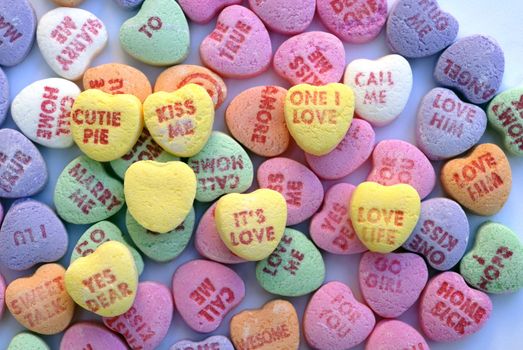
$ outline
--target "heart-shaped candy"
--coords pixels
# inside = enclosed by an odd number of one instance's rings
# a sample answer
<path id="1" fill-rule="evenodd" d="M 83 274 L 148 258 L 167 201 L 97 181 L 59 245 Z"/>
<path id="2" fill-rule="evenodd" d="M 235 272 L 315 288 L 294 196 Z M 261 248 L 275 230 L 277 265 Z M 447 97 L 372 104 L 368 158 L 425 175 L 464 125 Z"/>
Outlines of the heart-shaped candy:
<path id="1" fill-rule="evenodd" d="M 4 311 L 5 305 L 5 293 L 6 285 L 5 280 L 1 274 L 0 275 L 0 319 L 2 316 Z"/>
<path id="2" fill-rule="evenodd" d="M 0 65 L 9 67 L 16 65 L 24 60 L 32 48 L 34 41 L 37 22 L 35 11 L 30 1 L 26 0 L 5 0 L 0 3 L 0 12 L 2 20 L 2 25 L 0 31 L 1 40 L 0 41 Z"/>
<path id="3" fill-rule="evenodd" d="M 9 84 L 8 79 L 1 67 L 0 68 L 0 125 L 2 124 L 6 117 L 9 106 Z"/>
<path id="4" fill-rule="evenodd" d="M 60 343 L 60 350 L 83 349 L 100 349 L 123 350 L 127 350 L 128 348 L 124 341 L 119 337 L 101 324 L 94 322 L 82 321 L 84 322 L 79 322 L 68 328 L 65 332 Z"/>
<path id="5" fill-rule="evenodd" d="M 192 21 L 197 23 L 204 24 L 208 22 L 217 15 L 216 14 L 224 8 L 230 5 L 240 4 L 243 0 L 199 0 L 198 2 L 194 2 L 194 0 L 180 0 L 178 1 L 184 12 Z"/>
<path id="6" fill-rule="evenodd" d="M 516 87 L 503 92 L 495 97 L 490 103 L 487 110 L 488 119 L 491 125 L 503 136 L 505 148 L 513 154 L 517 156 L 523 156 L 523 87 Z"/>
<path id="7" fill-rule="evenodd" d="M 22 350 L 26 349 L 37 350 L 50 350 L 50 347 L 39 337 L 31 333 L 27 332 L 21 332 L 12 338 L 6 350 Z"/>
<path id="8" fill-rule="evenodd" d="M 457 158 L 447 162 L 441 170 L 441 180 L 444 190 L 464 207 L 477 214 L 486 216 L 495 214 L 502 208 L 509 196 L 512 185 L 512 178 L 510 164 L 506 156 L 500 148 L 494 144 L 481 144 L 474 148 L 472 152 L 463 158 Z"/>
<path id="9" fill-rule="evenodd" d="M 210 337 L 198 342 L 197 341 L 185 340 L 179 341 L 171 346 L 169 350 L 205 350 L 205 349 L 212 350 L 235 350 L 232 344 L 228 338 L 220 335 Z"/>
<path id="10" fill-rule="evenodd" d="M 387 349 L 391 350 L 412 349 L 429 349 L 429 346 L 421 334 L 414 328 L 408 324 L 398 320 L 382 320 L 377 324 L 367 341 L 365 350 L 378 350 Z"/>
<path id="11" fill-rule="evenodd" d="M 269 0 L 249 0 L 249 7 L 255 12 L 271 31 L 289 35 L 301 33 L 309 26 L 313 19 L 315 12 L 316 4 L 316 0 L 293 1 Z"/>

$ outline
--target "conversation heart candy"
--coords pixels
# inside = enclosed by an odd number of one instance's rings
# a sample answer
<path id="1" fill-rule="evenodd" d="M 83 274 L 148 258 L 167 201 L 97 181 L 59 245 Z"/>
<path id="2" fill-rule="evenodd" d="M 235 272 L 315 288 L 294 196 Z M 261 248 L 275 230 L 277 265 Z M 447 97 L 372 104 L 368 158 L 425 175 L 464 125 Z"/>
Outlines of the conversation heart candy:
<path id="1" fill-rule="evenodd" d="M 512 185 L 512 177 L 510 164 L 506 156 L 500 148 L 494 144 L 480 144 L 473 149 L 468 155 L 462 158 L 458 158 L 448 161 L 441 170 L 441 180 L 444 190 L 455 200 L 475 214 L 487 216 L 497 213 L 504 205 L 509 196 Z"/>
<path id="2" fill-rule="evenodd" d="M 83 0 L 52 0 L 53 2 L 59 6 L 70 7 L 74 7 L 79 5 L 79 4 L 83 2 Z"/>
<path id="3" fill-rule="evenodd" d="M 441 55 L 435 67 L 434 73 L 434 77 L 437 83 L 445 86 L 455 88 L 460 92 L 471 102 L 477 104 L 485 103 L 494 97 L 501 84 L 504 72 L 505 62 L 503 51 L 497 42 L 493 38 L 483 35 L 473 35 L 461 39 L 446 49 Z M 474 52 L 480 52 L 480 55 L 472 54 Z"/>
<path id="4" fill-rule="evenodd" d="M 70 264 L 65 274 L 65 285 L 68 293 L 75 302 L 83 308 L 103 317 L 111 317 L 120 315 L 126 312 L 131 308 L 137 293 L 138 275 L 133 257 L 127 246 L 117 241 L 109 241 L 100 245 L 92 254 L 79 258 Z"/>
<path id="5" fill-rule="evenodd" d="M 61 7 L 49 11 L 39 19 L 37 31 L 37 40 L 40 51 L 44 59 L 56 74 L 64 78 L 71 80 L 76 80 L 80 78 L 88 67 L 92 59 L 105 47 L 108 37 L 106 28 L 102 21 L 93 14 L 83 9 Z"/>
<path id="6" fill-rule="evenodd" d="M 287 218 L 287 207 L 285 199 L 279 192 L 268 189 L 260 189 L 248 194 L 228 194 L 220 198 L 216 205 L 215 214 L 216 227 L 223 242 L 232 253 L 246 260 L 257 261 L 267 258 L 278 245 L 284 232 Z"/>
<path id="7" fill-rule="evenodd" d="M 37 21 L 36 15 L 30 1 L 26 0 L 8 0 L 0 2 L 0 12 L 2 20 L 2 25 L 0 29 L 2 40 L 0 40 L 0 65 L 9 67 L 16 65 L 24 60 L 33 46 Z"/>
<path id="8" fill-rule="evenodd" d="M 290 1 L 283 3 L 277 0 L 249 0 L 249 6 L 271 31 L 289 35 L 301 33 L 311 24 L 314 16 L 316 4 L 316 0 L 294 1 Z"/>
<path id="9" fill-rule="evenodd" d="M 408 324 L 398 320 L 382 320 L 377 324 L 367 340 L 365 350 L 380 350 L 385 349 L 392 350 L 415 349 L 429 349 L 429 347 L 422 335 L 414 328 Z"/>
<path id="10" fill-rule="evenodd" d="M 204 24 L 208 22 L 217 15 L 216 14 L 224 8 L 230 5 L 240 4 L 243 1 L 239 0 L 201 0 L 196 3 L 192 0 L 178 0 L 179 3 L 187 17 L 189 17 L 193 22 L 197 23 Z"/>
<path id="11" fill-rule="evenodd" d="M 125 174 L 124 185 L 125 196 L 129 212 L 138 223 L 145 228 L 154 232 L 165 233 L 173 230 L 180 225 L 191 211 L 196 191 L 196 177 L 191 168 L 184 163 L 177 161 L 162 163 L 151 161 L 140 161 L 133 164 Z"/>
<path id="12" fill-rule="evenodd" d="M 285 198 L 287 205 L 287 225 L 294 225 L 302 222 L 311 217 L 320 207 L 323 200 L 324 193 L 322 184 L 315 174 L 302 164 L 289 158 L 278 157 L 267 160 L 258 167 L 257 176 L 257 180 L 260 188 L 267 188 L 281 193 Z"/>
<path id="13" fill-rule="evenodd" d="M 142 5 L 142 4 L 144 0 L 115 0 L 116 3 L 120 6 L 126 9 L 134 9 Z"/>
<path id="14" fill-rule="evenodd" d="M 432 340 L 440 342 L 451 342 L 459 340 L 474 333 L 478 332 L 488 319 L 492 311 L 492 303 L 487 294 L 468 287 L 464 280 L 459 274 L 450 271 L 444 272 L 432 278 L 428 283 L 420 299 L 419 316 L 421 327 L 426 336 Z"/>
<path id="15" fill-rule="evenodd" d="M 234 315 L 230 322 L 230 333 L 232 341 L 236 349 L 248 349 L 255 348 L 259 350 L 288 349 L 298 349 L 300 340 L 299 331 L 300 327 L 298 317 L 294 306 L 289 302 L 284 300 L 276 299 L 265 304 L 261 309 L 246 310 Z"/>
<path id="16" fill-rule="evenodd" d="M 80 156 L 71 161 L 64 169 L 60 175 L 57 181 L 54 194 L 54 203 L 59 216 L 66 221 L 75 224 L 88 224 L 97 222 L 108 218 L 118 212 L 124 203 L 124 193 L 122 184 L 117 180 L 109 176 L 101 164 L 85 156 Z"/>
<path id="17" fill-rule="evenodd" d="M 284 109 L 286 124 L 291 135 L 301 149 L 308 153 L 318 156 L 324 155 L 332 151 L 342 141 L 352 122 L 354 110 L 354 93 L 348 86 L 338 83 L 334 83 L 318 87 L 306 84 L 295 85 L 287 92 Z"/>
<path id="18" fill-rule="evenodd" d="M 491 125 L 503 136 L 505 148 L 512 154 L 518 156 L 523 156 L 523 87 L 518 87 L 507 90 L 496 96 L 490 103 L 487 110 L 488 119 Z"/>
<path id="19" fill-rule="evenodd" d="M 215 335 L 198 342 L 197 341 L 185 340 L 179 341 L 171 346 L 168 350 L 185 350 L 206 349 L 213 350 L 211 349 L 220 350 L 235 350 L 232 344 L 228 338 L 220 335 Z"/>
<path id="20" fill-rule="evenodd" d="M 316 213 L 312 218 L 309 231 L 311 238 L 317 246 L 328 252 L 335 254 L 356 254 L 368 250 L 359 240 L 352 225 L 349 212 L 349 204 L 355 187 L 347 183 L 340 183 L 331 187 L 326 193 L 322 210 Z"/>
<path id="21" fill-rule="evenodd" d="M 254 176 L 253 165 L 246 151 L 232 138 L 226 134 L 218 131 L 213 131 L 208 141 L 199 153 L 187 160 L 187 163 L 195 173 L 197 181 L 196 200 L 203 202 L 209 202 L 214 200 L 224 194 L 231 193 L 241 193 L 247 190 L 251 186 Z"/>
<path id="22" fill-rule="evenodd" d="M 478 142 L 485 131 L 487 124 L 487 119 L 484 111 L 480 108 L 474 105 L 462 102 L 454 92 L 448 89 L 442 88 L 434 88 L 426 94 L 422 100 L 417 114 L 416 125 L 416 138 L 417 144 L 422 151 L 426 154 L 429 159 L 436 160 L 451 158 L 466 151 Z"/>
<path id="23" fill-rule="evenodd" d="M 44 204 L 35 200 L 29 199 L 23 199 L 13 203 L 7 213 L 0 230 L 0 260 L 2 264 L 10 269 L 19 271 L 27 269 L 39 263 L 56 261 L 62 258 L 67 250 L 68 244 L 68 234 L 63 224 L 51 208 Z"/>
<path id="24" fill-rule="evenodd" d="M 82 321 L 74 324 L 65 331 L 60 343 L 60 350 L 83 349 L 100 349 L 123 350 L 128 349 L 125 343 L 122 339 L 102 325 L 97 322 L 92 322 Z"/>
<path id="25" fill-rule="evenodd" d="M 370 41 L 379 34 L 387 19 L 387 0 L 355 0 L 351 1 L 343 0 L 317 0 L 317 9 L 319 17 L 325 26 L 332 32 L 341 39 L 350 43 L 364 43 Z"/>
<path id="26" fill-rule="evenodd" d="M 284 103 L 287 90 L 277 86 L 258 86 L 244 91 L 238 95 L 232 100 L 227 109 L 225 115 L 225 120 L 228 128 L 233 137 L 251 151 L 261 156 L 270 157 L 276 156 L 282 153 L 288 148 L 290 137 L 288 130 L 285 124 L 284 111 Z"/>
<path id="27" fill-rule="evenodd" d="M 31 140 L 42 145 L 53 148 L 66 148 L 72 146 L 73 142 L 70 125 L 71 110 L 76 98 L 81 92 L 76 84 L 67 80 L 59 78 L 51 78 L 37 81 L 24 88 L 14 99 L 11 106 L 11 114 L 14 121 L 23 133 Z"/>
<path id="28" fill-rule="evenodd" d="M 320 86 L 330 83 L 335 83 L 339 82 L 343 74 L 345 63 L 345 50 L 342 42 L 335 36 L 329 33 L 314 31 L 294 36 L 286 41 L 279 47 L 274 56 L 273 65 L 276 73 L 293 85 L 304 83 Z M 303 4 L 303 2 L 296 2 L 296 4 Z"/>
<path id="29" fill-rule="evenodd" d="M 462 259 L 460 265 L 460 273 L 467 282 L 472 286 L 485 292 L 494 294 L 515 292 L 523 287 L 523 244 L 516 234 L 507 227 L 501 224 L 492 222 L 486 222 L 478 229 L 474 246 Z"/>
<path id="30" fill-rule="evenodd" d="M 305 152 L 305 158 L 309 166 L 320 178 L 332 180 L 342 178 L 350 174 L 360 167 L 370 156 L 374 147 L 375 133 L 371 125 L 363 119 L 353 119 L 350 127 L 344 137 L 336 147 L 330 152 L 322 156 L 316 156 Z"/>
<path id="31" fill-rule="evenodd" d="M 366 120 L 376 126 L 383 126 L 389 124 L 401 114 L 407 104 L 413 84 L 412 70 L 407 60 L 401 56 L 393 54 L 384 56 L 377 60 L 359 59 L 350 62 L 347 66 L 344 77 L 344 83 L 354 91 L 355 99 L 355 114 L 359 117 Z"/>
<path id="32" fill-rule="evenodd" d="M 39 337 L 31 333 L 25 332 L 21 332 L 12 338 L 6 350 L 24 350 L 28 349 L 35 350 L 50 350 L 50 347 Z"/>
<path id="33" fill-rule="evenodd" d="M 420 150 L 410 143 L 400 140 L 385 140 L 378 143 L 374 149 L 372 159 L 373 167 L 366 180 L 389 186 L 402 183 L 410 185 L 417 190 L 421 198 L 427 197 L 435 187 L 436 177 L 433 166 L 424 154 Z"/>
<path id="34" fill-rule="evenodd" d="M 350 288 L 341 282 L 333 281 L 322 286 L 311 298 L 304 312 L 303 327 L 305 338 L 308 344 L 316 349 L 327 350 L 342 350 L 351 348 L 359 344 L 364 341 L 373 329 L 375 322 L 375 318 L 371 310 L 365 305 L 356 300 Z"/>
<path id="35" fill-rule="evenodd" d="M 385 318 L 395 318 L 400 316 L 414 304 L 418 299 L 427 282 L 428 276 L 428 269 L 422 257 L 412 253 L 395 253 L 383 254 L 368 252 L 361 257 L 359 268 L 359 283 L 363 297 L 368 305 L 377 314 Z"/>
<path id="36" fill-rule="evenodd" d="M 7 287 L 5 294 L 6 305 L 13 316 L 22 326 L 36 333 L 48 335 L 59 333 L 65 329 L 71 321 L 73 316 L 75 304 L 66 291 L 64 284 L 64 276 L 65 270 L 61 265 L 55 264 L 46 264 L 39 267 L 32 276 L 28 277 L 19 278 L 11 282 Z"/>
<path id="37" fill-rule="evenodd" d="M 205 65 L 222 76 L 229 78 L 235 78 L 239 79 L 252 77 L 261 74 L 269 68 L 272 56 L 272 46 L 268 32 L 261 20 L 250 10 L 243 6 L 233 5 L 224 9 L 219 15 L 215 29 L 200 43 L 200 58 Z"/>
<path id="38" fill-rule="evenodd" d="M 2 124 L 6 117 L 9 106 L 9 84 L 8 79 L 1 67 L 0 68 L 0 125 Z"/>
<path id="39" fill-rule="evenodd" d="M 132 306 L 128 311 L 121 315 L 112 317 L 104 317 L 102 322 L 110 329 L 123 335 L 130 347 L 134 349 L 156 349 L 160 344 L 166 335 L 171 323 L 174 311 L 173 300 L 170 290 L 165 285 L 154 282 L 141 282 L 138 286 L 136 297 Z"/>
<path id="40" fill-rule="evenodd" d="M 256 268 L 256 278 L 262 287 L 270 293 L 285 296 L 301 296 L 309 293 L 320 287 L 324 280 L 325 276 L 325 265 L 321 254 L 311 241 L 302 233 L 294 229 L 287 228 L 278 246 L 268 257 L 263 260 L 258 262 Z"/>
<path id="41" fill-rule="evenodd" d="M 386 34 L 388 46 L 394 52 L 410 58 L 426 57 L 434 54 L 444 49 L 453 43 L 458 33 L 459 28 L 459 24 L 455 18 L 450 14 L 441 10 L 436 0 L 399 0 L 394 5 L 388 18 L 386 29 Z"/>
<path id="42" fill-rule="evenodd" d="M 469 236 L 469 224 L 467 216 L 459 204 L 452 200 L 445 198 L 432 198 L 422 202 L 420 216 L 417 224 L 409 238 L 403 245 L 405 249 L 422 254 L 430 266 L 437 270 L 445 271 L 451 269 L 459 262 L 466 250 Z"/>
<path id="43" fill-rule="evenodd" d="M 385 186 L 372 182 L 364 182 L 357 186 L 352 195 L 350 203 L 350 216 L 353 226 L 360 241 L 372 252 L 388 253 L 396 249 L 404 243 L 412 232 L 418 220 L 420 213 L 420 198 L 417 192 L 412 186 L 404 184 Z"/>
<path id="44" fill-rule="evenodd" d="M 176 309 L 189 327 L 198 332 L 205 333 L 211 332 L 218 328 L 225 316 L 242 301 L 245 295 L 245 285 L 241 278 L 231 269 L 218 263 L 200 259 L 196 259 L 182 265 L 175 271 L 172 282 L 172 288 Z"/>
<path id="45" fill-rule="evenodd" d="M 5 305 L 5 293 L 6 285 L 5 280 L 1 274 L 0 275 L 0 319 L 2 316 L 4 311 Z"/>
<path id="46" fill-rule="evenodd" d="M 23 135 L 18 131 L 11 129 L 0 129 L 0 156 L 0 198 L 19 198 L 33 195 L 41 191 L 47 182 L 48 176 L 48 172 L 46 164 L 38 149 Z"/>

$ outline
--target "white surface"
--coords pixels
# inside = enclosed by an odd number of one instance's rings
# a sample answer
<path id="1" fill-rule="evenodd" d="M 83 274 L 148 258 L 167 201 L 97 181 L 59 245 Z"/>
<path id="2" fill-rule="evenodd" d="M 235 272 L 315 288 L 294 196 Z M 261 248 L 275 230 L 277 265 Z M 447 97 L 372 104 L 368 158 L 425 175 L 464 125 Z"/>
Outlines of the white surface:
<path id="1" fill-rule="evenodd" d="M 489 34 L 495 37 L 503 47 L 506 57 L 506 67 L 503 89 L 521 84 L 523 80 L 523 31 L 521 21 L 523 10 L 523 1 L 517 0 L 494 1 L 490 0 L 440 0 L 441 5 L 455 16 L 460 24 L 459 37 L 478 33 Z M 430 343 L 431 349 L 521 349 L 523 345 L 523 290 L 516 294 L 501 296 L 493 296 L 494 311 L 490 319 L 479 333 L 454 344 L 442 344 Z M 112 62 L 123 62 L 136 67 L 148 75 L 153 83 L 162 69 L 141 64 L 127 56 L 119 46 L 118 29 L 124 21 L 136 13 L 118 8 L 111 0 L 86 0 L 80 7 L 91 11 L 103 21 L 108 28 L 110 42 L 101 55 L 92 62 L 92 66 Z M 414 77 L 414 87 L 406 108 L 400 117 L 390 125 L 376 130 L 378 140 L 397 138 L 414 142 L 414 121 L 418 104 L 423 95 L 436 85 L 431 76 L 437 56 L 411 61 Z M 513 188 L 509 200 L 501 212 L 491 218 L 510 227 L 523 239 L 523 224 L 520 201 L 523 196 L 523 158 L 510 157 L 513 173 Z M 5 69 L 10 81 L 12 98 L 24 87 L 36 80 L 56 76 L 44 61 L 36 44 L 27 59 L 18 66 Z M 258 308 L 265 302 L 276 297 L 263 291 L 255 280 L 255 264 L 250 263 L 233 267 L 246 282 L 246 298 L 225 320 L 215 334 L 229 334 L 228 325 L 232 314 L 248 308 Z M 361 301 L 357 279 L 359 256 L 339 256 L 323 253 L 327 268 L 327 281 L 338 280 L 348 284 Z M 68 162 L 80 153 L 76 147 L 66 150 L 53 150 L 39 147 L 48 163 L 50 174 L 50 182 L 43 192 L 34 197 L 51 205 L 52 197 L 57 177 Z M 179 265 L 197 257 L 192 240 L 185 252 L 173 262 L 161 264 L 145 259 L 146 267 L 141 279 L 162 282 L 170 287 L 172 274 Z M 227 102 L 217 111 L 215 129 L 224 130 L 223 114 L 232 97 L 249 87 L 270 83 L 288 87 L 287 83 L 270 71 L 258 77 L 244 81 L 228 80 L 229 96 Z M 384 33 L 371 43 L 360 45 L 346 45 L 348 61 L 359 58 L 375 59 L 389 53 L 385 43 Z M 210 335 L 198 334 L 190 330 L 176 312 L 173 322 L 166 338 L 160 348 L 165 349 L 178 340 L 188 338 L 200 340 Z M 186 63 L 199 64 L 198 45 L 214 26 L 212 22 L 205 26 L 191 24 L 192 49 Z M 0 349 L 4 349 L 14 335 L 24 329 L 6 312 L 0 322 Z M 72 247 L 87 226 L 67 225 L 70 237 L 70 247 L 61 264 L 68 264 Z M 32 0 L 39 18 L 55 6 L 48 0 Z M 368 161 L 360 170 L 345 179 L 355 185 L 365 178 L 370 168 Z M 400 318 L 419 328 L 416 305 Z M 32 274 L 34 269 L 17 274 L 0 266 L 0 271 L 9 282 L 18 277 Z M 300 319 L 309 296 L 291 299 L 299 313 Z M 476 227 L 489 218 L 469 215 L 472 231 L 471 244 Z M 501 145 L 500 139 L 490 128 L 480 142 L 492 141 Z M 96 318 L 78 307 L 74 321 Z M 43 338 L 54 349 L 58 348 L 61 335 Z M 286 155 L 302 161 L 304 156 L 294 146 Z M 281 35 L 271 34 L 274 51 L 286 37 Z M 113 220 L 124 228 L 124 209 Z M 325 30 L 316 17 L 309 30 Z M 2 127 L 16 128 L 10 115 Z M 201 216 L 207 205 L 197 205 L 197 216 Z M 441 195 L 440 184 L 430 197 Z M 302 231 L 307 232 L 307 224 L 297 225 Z M 325 188 L 329 188 L 334 182 L 325 182 Z M 302 337 L 302 349 L 308 349 Z M 9 206 L 12 201 L 3 201 L 4 206 Z M 435 163 L 438 172 L 441 164 Z M 260 158 L 254 159 L 258 165 Z"/>

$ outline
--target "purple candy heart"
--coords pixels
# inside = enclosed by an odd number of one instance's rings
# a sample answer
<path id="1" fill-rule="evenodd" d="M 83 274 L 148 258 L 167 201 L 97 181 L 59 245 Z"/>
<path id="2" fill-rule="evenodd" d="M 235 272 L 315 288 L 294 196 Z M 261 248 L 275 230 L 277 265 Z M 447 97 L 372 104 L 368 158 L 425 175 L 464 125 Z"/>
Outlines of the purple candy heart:
<path id="1" fill-rule="evenodd" d="M 21 62 L 27 55 L 32 47 L 34 40 L 37 20 L 34 9 L 28 0 L 1 0 L 0 5 L 0 65 L 7 66 L 12 66 Z"/>
<path id="2" fill-rule="evenodd" d="M 227 337 L 219 335 L 215 335 L 198 342 L 197 341 L 185 340 L 180 341 L 172 345 L 169 350 L 194 350 L 198 349 L 219 350 L 234 350 L 233 345 Z"/>
<path id="3" fill-rule="evenodd" d="M 7 77 L 2 69 L 0 67 L 0 124 L 2 124 L 5 119 L 9 105 L 9 86 Z"/>
<path id="4" fill-rule="evenodd" d="M 122 350 L 128 349 L 124 341 L 114 333 L 108 329 L 103 325 L 96 322 L 84 322 L 77 322 L 66 330 L 62 338 L 60 345 L 60 350 L 83 349 L 99 349 Z"/>
<path id="5" fill-rule="evenodd" d="M 4 211 L 3 213 L 3 207 L 1 203 L 0 204 L 0 224 L 2 223 Z"/>
<path id="6" fill-rule="evenodd" d="M 115 0 L 116 3 L 122 7 L 130 9 L 134 9 L 138 7 L 142 4 L 144 0 Z"/>

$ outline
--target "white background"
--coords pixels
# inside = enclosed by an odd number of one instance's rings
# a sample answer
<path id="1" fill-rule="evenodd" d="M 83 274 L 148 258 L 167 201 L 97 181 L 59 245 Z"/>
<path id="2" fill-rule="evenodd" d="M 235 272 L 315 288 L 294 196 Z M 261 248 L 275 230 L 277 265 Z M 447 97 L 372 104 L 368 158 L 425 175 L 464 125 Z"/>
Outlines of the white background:
<path id="1" fill-rule="evenodd" d="M 459 37 L 480 33 L 493 35 L 505 50 L 506 66 L 502 89 L 514 87 L 523 82 L 523 27 L 522 22 L 523 0 L 439 0 L 442 7 L 453 14 L 460 23 Z M 432 349 L 519 349 L 523 348 L 523 291 L 514 294 L 492 297 L 494 308 L 490 319 L 479 333 L 453 344 L 429 343 Z M 122 23 L 137 12 L 120 9 L 110 0 L 85 0 L 81 7 L 94 13 L 105 23 L 109 32 L 109 42 L 103 53 L 92 62 L 92 66 L 113 62 L 127 63 L 140 69 L 154 82 L 163 68 L 150 67 L 135 61 L 123 52 L 119 45 L 118 32 Z M 414 142 L 415 117 L 419 101 L 425 93 L 435 86 L 432 76 L 432 72 L 437 56 L 410 61 L 414 75 L 414 86 L 408 105 L 400 117 L 392 125 L 376 129 L 377 140 L 396 138 Z M 503 209 L 490 219 L 501 222 L 510 227 L 523 239 L 523 225 L 521 200 L 523 196 L 523 159 L 510 157 L 513 173 L 513 189 L 508 201 Z M 28 58 L 16 67 L 4 69 L 10 81 L 11 100 L 23 87 L 37 80 L 56 76 L 43 60 L 36 43 Z M 229 334 L 228 326 L 231 315 L 244 309 L 261 307 L 266 301 L 277 298 L 263 291 L 255 280 L 255 263 L 232 266 L 246 282 L 246 297 L 213 334 Z M 326 281 L 338 280 L 348 284 L 361 301 L 357 277 L 359 256 L 339 256 L 323 253 L 327 268 Z M 52 197 L 57 177 L 68 162 L 80 153 L 76 147 L 66 150 L 53 150 L 39 147 L 48 164 L 50 181 L 44 191 L 34 198 L 53 206 Z M 170 263 L 161 264 L 145 259 L 146 267 L 140 279 L 162 282 L 170 287 L 173 272 L 181 264 L 197 257 L 192 240 L 183 254 Z M 274 84 L 288 87 L 287 83 L 275 75 L 272 69 L 259 77 L 243 81 L 237 80 L 226 80 L 229 90 L 227 102 L 216 112 L 215 129 L 225 130 L 223 116 L 226 107 L 232 98 L 247 88 L 267 84 Z M 371 43 L 359 45 L 346 45 L 347 62 L 359 58 L 376 59 L 388 53 L 383 32 Z M 160 348 L 165 350 L 176 341 L 187 338 L 201 340 L 208 336 L 191 331 L 176 312 L 170 329 Z M 206 26 L 191 24 L 191 54 L 185 63 L 200 64 L 198 51 L 199 43 L 214 28 L 214 21 Z M 12 337 L 24 329 L 6 312 L 0 322 L 0 349 L 4 349 Z M 87 226 L 67 225 L 70 241 L 68 253 L 60 263 L 67 267 L 72 247 Z M 55 6 L 50 0 L 31 0 L 35 7 L 38 18 Z M 354 184 L 360 183 L 371 169 L 368 163 L 345 180 Z M 417 304 L 399 318 L 419 329 L 417 317 Z M 34 270 L 16 273 L 0 266 L 0 272 L 9 282 L 18 277 L 32 274 Z M 298 311 L 300 320 L 309 296 L 290 299 Z M 489 218 L 469 215 L 471 223 L 471 245 L 477 226 Z M 501 144 L 501 139 L 489 129 L 481 141 Z M 303 156 L 294 144 L 286 155 L 303 162 Z M 96 318 L 78 307 L 74 321 Z M 61 335 L 43 338 L 54 349 L 58 348 Z M 271 33 L 274 51 L 287 37 Z M 113 220 L 124 230 L 124 209 Z M 325 30 L 316 17 L 309 30 Z M 196 204 L 198 218 L 209 205 Z M 16 128 L 10 115 L 2 127 Z M 443 195 L 439 184 L 430 197 Z M 307 234 L 308 223 L 296 226 Z M 326 190 L 336 182 L 325 182 Z M 3 201 L 5 210 L 12 201 Z M 302 337 L 302 349 L 308 349 Z M 435 163 L 438 173 L 441 164 Z M 255 157 L 256 165 L 261 158 Z"/>

